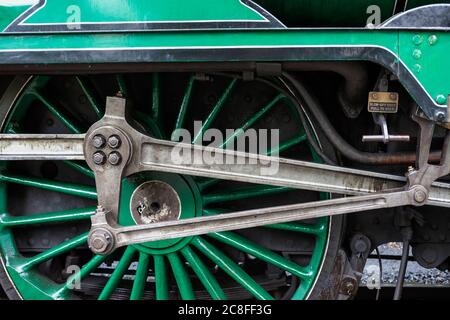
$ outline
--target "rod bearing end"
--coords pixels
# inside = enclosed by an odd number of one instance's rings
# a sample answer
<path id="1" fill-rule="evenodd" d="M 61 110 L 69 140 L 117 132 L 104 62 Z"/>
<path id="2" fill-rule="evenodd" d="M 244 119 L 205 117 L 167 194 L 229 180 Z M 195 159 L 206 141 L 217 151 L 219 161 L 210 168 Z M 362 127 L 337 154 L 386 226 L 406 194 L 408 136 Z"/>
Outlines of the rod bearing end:
<path id="1" fill-rule="evenodd" d="M 112 250 L 114 246 L 114 236 L 109 230 L 101 228 L 102 229 L 96 229 L 90 233 L 88 241 L 88 245 L 91 251 L 95 254 L 104 255 L 109 254 Z"/>

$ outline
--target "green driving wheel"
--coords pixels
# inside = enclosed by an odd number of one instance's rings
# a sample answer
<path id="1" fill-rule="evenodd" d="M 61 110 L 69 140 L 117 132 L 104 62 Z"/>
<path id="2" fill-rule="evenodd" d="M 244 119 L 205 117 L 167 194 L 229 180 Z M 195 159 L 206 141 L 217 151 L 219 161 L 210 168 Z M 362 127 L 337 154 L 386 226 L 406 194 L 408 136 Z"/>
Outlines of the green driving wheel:
<path id="1" fill-rule="evenodd" d="M 108 256 L 93 255 L 87 246 L 87 236 L 96 204 L 96 191 L 92 172 L 83 161 L 17 161 L 1 164 L 0 183 L 0 245 L 2 264 L 0 268 L 1 284 L 10 298 L 27 299 L 297 299 L 317 298 L 330 275 L 337 253 L 341 227 L 339 218 L 326 218 L 233 231 L 132 245 L 118 250 Z M 192 134 L 192 143 L 201 143 L 201 134 L 214 127 L 224 133 L 226 129 L 242 129 L 227 137 L 219 146 L 227 147 L 248 129 L 279 129 L 280 144 L 269 147 L 265 154 L 279 153 L 284 157 L 312 161 L 319 161 L 308 142 L 296 107 L 281 93 L 264 83 L 256 81 L 244 81 L 219 75 L 206 77 L 188 74 L 139 74 L 138 75 L 44 76 L 15 79 L 1 101 L 2 131 L 6 133 L 83 133 L 96 121 L 102 117 L 106 98 L 121 92 L 130 102 L 131 123 L 136 129 L 161 139 L 174 140 L 178 129 L 185 129 Z M 143 224 L 294 203 L 329 198 L 327 194 L 269 186 L 263 186 L 156 172 L 143 172 L 123 179 L 120 203 L 119 224 L 124 225 Z M 194 134 L 194 120 L 202 121 L 200 133 Z"/>

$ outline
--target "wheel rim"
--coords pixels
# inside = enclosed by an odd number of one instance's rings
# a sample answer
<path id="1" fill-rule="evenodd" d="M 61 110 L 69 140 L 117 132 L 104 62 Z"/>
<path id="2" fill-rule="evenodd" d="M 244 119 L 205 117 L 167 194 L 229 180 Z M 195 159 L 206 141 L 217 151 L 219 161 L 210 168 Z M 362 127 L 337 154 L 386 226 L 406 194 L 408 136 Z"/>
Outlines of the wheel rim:
<path id="1" fill-rule="evenodd" d="M 269 249 L 238 232 L 224 232 L 186 238 L 129 246 L 116 254 L 117 265 L 110 275 L 105 277 L 102 289 L 94 298 L 109 299 L 120 289 L 131 264 L 137 263 L 136 272 L 128 282 L 129 299 L 148 298 L 147 291 L 154 292 L 153 298 L 164 300 L 169 298 L 198 299 L 197 288 L 201 286 L 211 299 L 228 299 L 230 295 L 222 280 L 226 276 L 253 297 L 259 299 L 272 299 L 271 290 L 252 275 L 247 266 L 236 262 L 227 253 L 231 249 L 261 262 L 275 267 L 289 276 L 294 288 L 288 296 L 293 299 L 303 299 L 308 296 L 320 272 L 329 236 L 329 218 L 322 218 L 310 223 L 293 223 L 268 226 L 259 229 L 272 230 L 294 237 L 306 235 L 314 240 L 312 253 L 306 264 L 300 264 L 273 250 Z M 81 279 L 81 283 L 93 274 L 112 257 L 93 256 L 84 260 L 80 269 L 63 282 L 51 280 L 39 270 L 42 265 L 86 245 L 87 231 L 75 235 L 39 253 L 25 254 L 18 249 L 15 237 L 15 229 L 38 228 L 49 224 L 60 225 L 89 221 L 95 207 L 89 206 L 29 215 L 10 214 L 8 200 L 11 186 L 17 185 L 28 188 L 44 190 L 85 199 L 95 205 L 96 193 L 93 184 L 84 184 L 11 174 L 10 164 L 2 163 L 2 172 L 0 178 L 0 205 L 3 212 L 0 223 L 0 243 L 3 260 L 7 272 L 19 295 L 25 299 L 65 299 L 78 297 L 78 292 L 71 287 L 76 279 Z M 119 222 L 124 225 L 135 224 L 130 209 L 130 199 L 140 185 L 153 181 L 164 182 L 175 190 L 181 201 L 181 218 L 227 213 L 223 208 L 236 202 L 289 193 L 287 188 L 264 186 L 229 186 L 215 191 L 214 187 L 225 182 L 209 179 L 200 179 L 172 174 L 152 173 L 147 172 L 123 179 Z M 59 126 L 72 133 L 82 133 L 89 125 L 102 116 L 102 107 L 88 78 L 74 77 L 90 108 L 90 119 L 82 123 L 73 120 L 70 114 L 47 97 L 50 77 L 36 77 L 31 80 L 12 105 L 3 127 L 3 132 L 14 133 L 23 132 L 28 112 L 37 106 L 48 113 Z M 139 119 L 138 125 L 148 133 L 159 138 L 169 138 L 172 134 L 164 123 L 159 99 L 161 82 L 159 74 L 154 74 L 152 81 L 152 110 L 146 115 L 136 110 L 135 118 Z M 263 119 L 274 109 L 287 104 L 292 118 L 298 118 L 294 109 L 282 95 L 278 94 L 251 116 L 241 120 L 243 130 L 248 129 Z M 205 118 L 204 129 L 212 125 L 238 86 L 239 80 L 231 80 L 216 98 L 212 109 Z M 196 81 L 192 75 L 187 83 L 173 129 L 181 129 L 185 124 Z M 301 127 L 297 135 L 280 144 L 279 151 L 285 152 L 299 144 L 308 143 Z M 94 178 L 92 172 L 82 163 L 66 161 L 64 165 L 83 177 L 83 181 Z M 117 88 L 127 96 L 131 96 L 124 76 L 116 76 Z M 313 160 L 318 161 L 313 149 L 309 148 Z M 327 198 L 328 194 L 320 194 L 321 199 Z M 173 287 L 177 292 L 174 296 Z"/>

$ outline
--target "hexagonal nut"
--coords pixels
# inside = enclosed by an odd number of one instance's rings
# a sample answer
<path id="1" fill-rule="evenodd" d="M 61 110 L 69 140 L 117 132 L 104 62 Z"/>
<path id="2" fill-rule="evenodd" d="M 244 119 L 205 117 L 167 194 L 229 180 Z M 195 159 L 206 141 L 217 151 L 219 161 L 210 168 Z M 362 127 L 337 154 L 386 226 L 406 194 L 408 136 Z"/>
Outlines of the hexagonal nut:
<path id="1" fill-rule="evenodd" d="M 121 140 L 119 136 L 115 135 L 113 135 L 108 138 L 108 146 L 111 148 L 115 149 L 119 148 L 121 144 Z"/>
<path id="2" fill-rule="evenodd" d="M 114 241 L 112 234 L 107 230 L 101 229 L 100 230 L 96 230 L 92 232 L 89 238 L 88 244 L 91 251 L 97 254 L 102 254 L 106 253 L 113 247 Z"/>
<path id="3" fill-rule="evenodd" d="M 100 151 L 93 154 L 93 159 L 94 164 L 99 165 L 103 165 L 106 161 L 106 155 L 102 152 Z"/>
<path id="4" fill-rule="evenodd" d="M 108 162 L 112 165 L 119 165 L 121 162 L 122 158 L 120 153 L 116 152 L 111 152 L 108 157 Z"/>
<path id="5" fill-rule="evenodd" d="M 106 144 L 106 138 L 102 135 L 95 135 L 92 139 L 92 145 L 93 147 L 98 149 L 103 148 Z"/>

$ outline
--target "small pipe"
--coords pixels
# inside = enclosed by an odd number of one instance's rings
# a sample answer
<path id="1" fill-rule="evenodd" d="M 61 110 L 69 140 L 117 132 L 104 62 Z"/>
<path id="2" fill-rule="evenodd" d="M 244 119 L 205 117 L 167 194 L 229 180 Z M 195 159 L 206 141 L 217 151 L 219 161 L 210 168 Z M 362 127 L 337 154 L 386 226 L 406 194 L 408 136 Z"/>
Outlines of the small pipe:
<path id="1" fill-rule="evenodd" d="M 406 272 L 408 261 L 409 253 L 410 241 L 412 237 L 412 227 L 405 227 L 401 229 L 404 240 L 403 243 L 402 256 L 399 269 L 396 286 L 394 294 L 393 300 L 400 300 L 402 295 L 404 280 Z"/>
<path id="2" fill-rule="evenodd" d="M 331 72 L 337 73 L 345 80 L 339 88 L 338 91 L 338 100 L 347 116 L 351 118 L 355 118 L 365 106 L 367 102 L 367 94 L 369 86 L 369 78 L 365 64 L 358 62 L 344 62 L 340 61 L 326 62 L 321 61 L 317 62 L 312 61 L 310 62 L 286 62 L 282 64 L 283 70 Z"/>
<path id="3" fill-rule="evenodd" d="M 348 159 L 360 163 L 375 165 L 389 165 L 414 164 L 416 160 L 416 153 L 409 152 L 407 153 L 393 153 L 389 154 L 385 153 L 372 153 L 359 151 L 351 145 L 339 134 L 331 123 L 318 102 L 309 92 L 302 83 L 287 72 L 283 72 L 283 76 L 293 85 L 303 101 L 308 110 L 312 114 L 332 145 L 343 155 Z M 441 159 L 441 151 L 437 152 L 431 152 L 429 160 L 431 162 L 439 162 Z"/>

